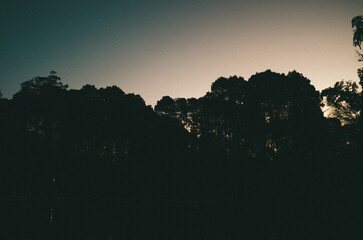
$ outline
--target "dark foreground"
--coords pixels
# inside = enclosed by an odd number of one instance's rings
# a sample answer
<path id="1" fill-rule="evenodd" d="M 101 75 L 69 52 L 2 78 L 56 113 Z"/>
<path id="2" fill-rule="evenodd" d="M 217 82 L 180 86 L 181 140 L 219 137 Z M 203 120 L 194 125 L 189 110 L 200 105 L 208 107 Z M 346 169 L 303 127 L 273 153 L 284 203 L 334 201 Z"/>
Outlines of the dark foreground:
<path id="1" fill-rule="evenodd" d="M 82 199 L 66 198 L 3 198 L 1 207 L 2 221 L 1 239 L 78 239 L 95 239 L 99 240 L 120 239 L 269 239 L 352 239 L 358 236 L 362 236 L 362 230 L 359 226 L 362 217 L 352 213 L 356 211 L 347 206 L 342 209 L 330 209 L 328 202 L 326 208 L 320 209 L 310 209 L 301 202 L 299 207 L 290 202 L 286 202 L 283 208 L 275 209 L 276 203 L 259 200 L 249 204 L 237 201 L 228 202 L 205 200 L 194 201 L 186 199 L 131 199 L 125 200 L 114 198 L 105 199 L 97 198 Z"/>

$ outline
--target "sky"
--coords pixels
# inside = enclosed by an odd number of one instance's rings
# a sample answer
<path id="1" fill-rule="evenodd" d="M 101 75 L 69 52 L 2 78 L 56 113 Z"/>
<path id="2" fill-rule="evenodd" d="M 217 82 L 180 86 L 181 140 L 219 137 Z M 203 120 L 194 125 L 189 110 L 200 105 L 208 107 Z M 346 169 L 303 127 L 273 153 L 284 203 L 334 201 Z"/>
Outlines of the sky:
<path id="1" fill-rule="evenodd" d="M 358 81 L 357 69 L 361 67 L 352 44 L 351 18 L 363 14 L 363 0 L 310 0 L 300 1 L 277 0 L 203 1 L 191 0 L 176 1 L 172 0 L 162 1 L 124 1 L 30 0 L 3 0 L 0 9 L 0 89 L 4 96 L 9 98 L 20 89 L 20 84 L 36 76 L 47 76 L 53 69 L 71 89 L 79 89 L 87 83 L 100 87 L 116 85 L 127 93 L 140 94 L 148 105 L 154 105 L 162 96 L 181 97 L 200 97 L 210 90 L 211 83 L 221 76 L 227 77 L 235 75 L 242 76 L 247 80 L 253 74 L 270 69 L 275 72 L 284 73 L 295 70 L 307 77 L 318 90 L 326 88 L 341 80 L 351 80 Z"/>

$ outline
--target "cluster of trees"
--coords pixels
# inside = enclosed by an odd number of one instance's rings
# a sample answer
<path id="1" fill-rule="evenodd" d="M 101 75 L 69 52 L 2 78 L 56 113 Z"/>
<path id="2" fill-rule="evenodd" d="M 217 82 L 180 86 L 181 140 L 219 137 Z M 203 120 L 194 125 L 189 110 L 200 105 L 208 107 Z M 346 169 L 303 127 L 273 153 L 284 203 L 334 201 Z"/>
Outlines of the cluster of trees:
<path id="1" fill-rule="evenodd" d="M 268 71 L 254 75 L 247 81 L 240 77 L 220 78 L 213 83 L 210 92 L 198 99 L 171 98 L 166 96 L 157 102 L 154 110 L 138 95 L 126 94 L 116 86 L 98 89 L 87 84 L 81 90 L 67 90 L 68 86 L 63 84 L 54 71 L 48 77 L 37 77 L 21 84 L 21 88 L 11 100 L 1 99 L 1 141 L 3 160 L 2 173 L 8 180 L 2 190 L 9 195 L 46 195 L 50 193 L 62 195 L 92 194 L 99 195 L 122 195 L 126 192 L 158 194 L 170 194 L 173 187 L 183 189 L 179 194 L 184 195 L 186 190 L 198 194 L 208 188 L 210 192 L 218 185 L 219 191 L 225 191 L 226 186 L 234 186 L 236 179 L 244 178 L 250 169 L 249 164 L 261 163 L 266 164 L 288 164 L 283 171 L 291 171 L 302 164 L 312 163 L 317 159 L 330 159 L 337 156 L 338 150 L 331 152 L 334 147 L 343 153 L 347 141 L 353 146 L 354 132 L 358 131 L 361 104 L 357 84 L 341 82 L 319 94 L 303 75 L 294 71 L 286 75 Z M 325 119 L 321 110 L 322 96 L 326 96 L 334 111 L 336 118 Z M 350 123 L 342 127 L 337 119 Z M 344 141 L 335 134 L 345 134 Z M 231 190 L 231 194 L 241 194 Z M 177 185 L 172 181 L 181 181 Z"/>
<path id="2" fill-rule="evenodd" d="M 10 195 L 47 195 L 52 194 L 63 195 L 98 195 L 103 196 L 109 194 L 125 194 L 120 185 L 125 185 L 131 192 L 147 186 L 141 185 L 139 178 L 148 178 L 148 174 L 157 174 L 150 168 L 154 164 L 152 160 L 161 161 L 164 148 L 177 154 L 178 148 L 183 148 L 184 134 L 181 128 L 170 119 L 156 115 L 150 106 L 146 106 L 140 95 L 126 94 L 120 89 L 114 86 L 103 89 L 97 89 L 89 84 L 78 90 L 67 90 L 67 86 L 62 83 L 59 77 L 52 73 L 47 77 L 37 77 L 22 84 L 19 92 L 15 94 L 12 100 L 3 100 L 1 107 L 2 148 L 3 160 L 2 174 L 7 179 L 6 184 L 2 189 L 3 193 Z"/>
<path id="3" fill-rule="evenodd" d="M 247 81 L 240 77 L 218 78 L 204 97 L 190 99 L 163 97 L 152 110 L 139 95 L 126 94 L 116 86 L 98 89 L 91 85 L 86 85 L 79 90 L 68 90 L 54 71 L 48 77 L 37 77 L 21 84 L 21 88 L 11 100 L 1 99 L 1 167 L 2 183 L 1 194 L 8 196 L 97 197 L 142 198 L 205 201 L 211 203 L 232 203 L 241 204 L 250 210 L 244 213 L 251 225 L 262 216 L 273 222 L 278 215 L 280 223 L 302 214 L 306 217 L 294 224 L 307 224 L 311 221 L 323 221 L 337 214 L 341 217 L 347 217 L 346 206 L 342 201 L 358 201 L 356 194 L 362 181 L 360 171 L 363 167 L 359 155 L 363 143 L 361 133 L 362 120 L 359 116 L 361 109 L 361 94 L 354 83 L 341 82 L 319 94 L 304 75 L 294 71 L 285 75 L 268 70 L 254 75 Z M 324 118 L 321 106 L 325 96 L 335 109 L 336 118 Z M 336 227 L 344 222 L 336 220 Z"/>

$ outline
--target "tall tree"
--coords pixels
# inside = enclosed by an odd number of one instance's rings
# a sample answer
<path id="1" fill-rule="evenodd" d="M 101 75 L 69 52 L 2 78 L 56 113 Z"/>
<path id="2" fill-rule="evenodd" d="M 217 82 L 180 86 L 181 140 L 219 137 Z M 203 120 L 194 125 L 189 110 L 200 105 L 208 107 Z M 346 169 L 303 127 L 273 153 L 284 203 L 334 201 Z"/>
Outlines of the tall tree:
<path id="1" fill-rule="evenodd" d="M 361 50 L 361 46 L 363 39 L 363 16 L 357 16 L 352 19 L 353 37 L 353 46 L 355 47 L 359 47 Z M 361 69 L 358 69 L 358 75 L 360 79 L 360 84 L 363 85 L 363 68 L 359 68 Z M 363 61 L 363 54 L 358 51 L 356 51 L 359 57 L 359 60 L 357 61 Z"/>
<path id="2" fill-rule="evenodd" d="M 362 46 L 361 46 L 363 39 L 363 16 L 361 15 L 353 18 L 351 22 L 352 23 L 353 33 L 353 46 L 355 47 L 359 47 L 360 50 Z M 357 71 L 360 82 L 359 82 L 362 87 L 363 87 L 363 68 L 359 68 Z M 358 61 L 363 61 L 363 55 L 361 52 L 357 51 L 356 51 L 359 57 Z M 361 92 L 360 96 L 360 100 L 361 104 L 363 103 L 363 95 Z M 360 120 L 360 123 L 363 123 L 363 121 Z M 362 109 L 362 104 L 360 107 L 360 109 Z"/>

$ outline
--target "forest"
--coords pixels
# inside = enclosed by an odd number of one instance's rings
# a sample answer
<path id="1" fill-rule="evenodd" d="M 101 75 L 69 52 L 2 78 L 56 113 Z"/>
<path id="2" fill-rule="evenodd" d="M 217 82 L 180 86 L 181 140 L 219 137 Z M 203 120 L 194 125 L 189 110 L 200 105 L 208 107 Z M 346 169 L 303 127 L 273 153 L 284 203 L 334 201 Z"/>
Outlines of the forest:
<path id="1" fill-rule="evenodd" d="M 283 75 L 269 70 L 252 75 L 248 80 L 238 76 L 220 77 L 212 83 L 210 91 L 200 98 L 180 98 L 162 97 L 154 107 L 146 105 L 141 96 L 125 92 L 117 86 L 102 88 L 87 84 L 78 90 L 70 89 L 54 71 L 44 77 L 36 77 L 21 84 L 20 89 L 11 99 L 0 98 L 1 209 L 8 224 L 3 225 L 9 232 L 6 239 L 152 239 L 352 239 L 363 234 L 362 200 L 363 168 L 362 156 L 363 140 L 362 97 L 363 69 L 358 69 L 359 82 L 341 81 L 319 92 L 303 74 L 295 71 Z M 352 19 L 354 45 L 360 47 L 363 34 L 363 16 Z M 363 56 L 358 52 L 359 61 Z"/>

